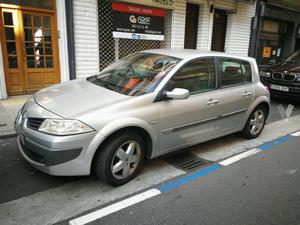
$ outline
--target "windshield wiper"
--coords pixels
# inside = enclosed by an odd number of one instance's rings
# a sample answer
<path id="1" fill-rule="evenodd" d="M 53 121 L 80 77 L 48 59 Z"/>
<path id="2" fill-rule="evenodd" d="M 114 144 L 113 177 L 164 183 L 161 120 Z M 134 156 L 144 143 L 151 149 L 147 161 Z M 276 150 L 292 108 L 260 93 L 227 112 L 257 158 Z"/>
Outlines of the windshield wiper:
<path id="1" fill-rule="evenodd" d="M 100 78 L 99 78 L 95 76 L 95 78 L 94 76 L 92 82 L 97 84 L 108 89 L 113 90 L 114 90 L 114 87 L 110 84 L 107 82 L 106 82 Z"/>

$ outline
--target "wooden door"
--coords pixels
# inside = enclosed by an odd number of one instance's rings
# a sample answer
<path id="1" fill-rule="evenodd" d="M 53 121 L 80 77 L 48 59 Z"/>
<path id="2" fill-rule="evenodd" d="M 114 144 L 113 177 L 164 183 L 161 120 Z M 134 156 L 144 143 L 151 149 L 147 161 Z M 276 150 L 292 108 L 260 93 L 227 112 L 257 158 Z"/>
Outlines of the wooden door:
<path id="1" fill-rule="evenodd" d="M 1 40 L 4 64 L 6 86 L 8 95 L 31 94 L 47 86 L 60 82 L 60 78 L 58 54 L 57 31 L 55 18 L 53 13 L 40 12 L 17 9 L 9 9 L 1 8 L 1 20 L 0 24 L 1 30 Z"/>
<path id="2" fill-rule="evenodd" d="M 21 37 L 19 30 L 19 18 L 17 10 L 7 9 L 1 9 L 0 18 L 1 19 L 0 26 L 1 43 L 2 47 L 3 58 L 6 86 L 7 91 L 9 95 L 18 95 L 24 93 L 25 82 L 23 74 L 22 56 L 22 52 Z"/>
<path id="3" fill-rule="evenodd" d="M 225 50 L 225 40 L 226 36 L 227 20 L 227 15 L 225 11 L 223 10 L 221 10 L 215 9 L 214 16 L 213 28 L 212 41 L 211 50 L 213 51 L 217 51 L 224 52 Z"/>

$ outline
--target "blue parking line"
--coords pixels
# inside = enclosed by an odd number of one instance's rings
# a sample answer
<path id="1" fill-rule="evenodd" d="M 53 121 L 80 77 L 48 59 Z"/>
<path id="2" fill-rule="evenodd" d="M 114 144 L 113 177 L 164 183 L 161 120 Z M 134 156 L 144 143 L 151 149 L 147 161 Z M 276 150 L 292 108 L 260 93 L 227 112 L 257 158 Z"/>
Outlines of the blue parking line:
<path id="1" fill-rule="evenodd" d="M 163 185 L 159 187 L 159 189 L 161 192 L 165 192 L 189 182 L 190 181 L 195 180 L 206 175 L 222 168 L 223 166 L 217 163 L 206 168 L 199 170 L 199 171 L 181 178 L 179 179 Z M 263 150 L 261 151 L 267 150 L 274 146 L 274 145 L 279 144 L 285 142 L 289 140 L 291 136 L 289 135 L 276 139 L 273 141 L 269 143 L 259 146 L 258 149 Z"/>
<path id="2" fill-rule="evenodd" d="M 290 135 L 288 135 L 283 137 L 282 137 L 275 140 L 269 143 L 262 145 L 259 147 L 258 148 L 264 151 L 265 150 L 267 150 L 274 146 L 274 145 L 288 141 L 290 139 Z"/>
<path id="3" fill-rule="evenodd" d="M 221 165 L 217 164 L 210 166 L 201 170 L 197 172 L 187 176 L 174 181 L 161 186 L 159 189 L 162 192 L 168 191 L 169 190 L 186 183 L 192 180 L 194 180 L 201 177 L 206 175 L 221 168 Z"/>

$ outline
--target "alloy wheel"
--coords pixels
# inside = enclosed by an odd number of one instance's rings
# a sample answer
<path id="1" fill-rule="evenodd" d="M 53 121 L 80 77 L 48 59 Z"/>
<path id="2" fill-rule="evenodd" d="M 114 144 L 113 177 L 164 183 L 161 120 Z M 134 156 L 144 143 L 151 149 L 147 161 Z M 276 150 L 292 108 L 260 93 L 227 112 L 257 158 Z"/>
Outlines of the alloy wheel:
<path id="1" fill-rule="evenodd" d="M 111 171 L 114 177 L 118 179 L 125 179 L 131 175 L 137 169 L 141 159 L 141 148 L 139 144 L 137 142 L 133 141 L 130 141 L 123 143 L 118 149 L 113 157 L 111 165 Z"/>
<path id="2" fill-rule="evenodd" d="M 263 128 L 265 121 L 265 117 L 264 113 L 261 109 L 257 109 L 252 115 L 250 120 L 249 127 L 251 134 L 254 135 L 258 134 Z"/>

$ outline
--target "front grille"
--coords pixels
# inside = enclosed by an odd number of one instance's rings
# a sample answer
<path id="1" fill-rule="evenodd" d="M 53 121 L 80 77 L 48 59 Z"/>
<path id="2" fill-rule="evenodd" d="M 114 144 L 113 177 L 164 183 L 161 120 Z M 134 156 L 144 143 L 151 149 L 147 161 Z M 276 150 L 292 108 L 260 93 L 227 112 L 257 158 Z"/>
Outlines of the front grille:
<path id="1" fill-rule="evenodd" d="M 286 81 L 292 82 L 295 81 L 296 77 L 295 75 L 289 74 L 285 74 L 283 80 Z"/>
<path id="2" fill-rule="evenodd" d="M 274 72 L 272 75 L 273 79 L 276 80 L 282 80 L 283 76 L 283 73 Z"/>
<path id="3" fill-rule="evenodd" d="M 27 123 L 27 127 L 34 130 L 38 130 L 41 124 L 42 124 L 45 119 L 43 118 L 28 118 Z"/>

